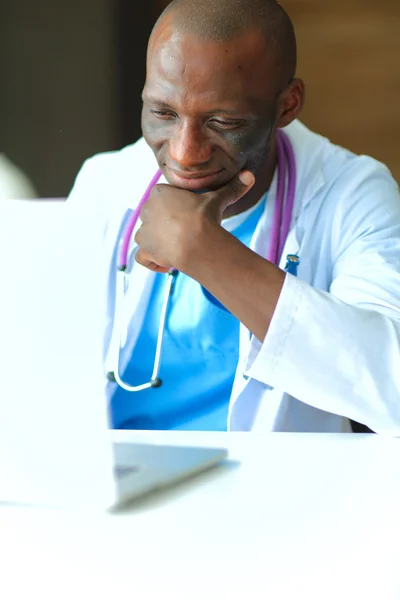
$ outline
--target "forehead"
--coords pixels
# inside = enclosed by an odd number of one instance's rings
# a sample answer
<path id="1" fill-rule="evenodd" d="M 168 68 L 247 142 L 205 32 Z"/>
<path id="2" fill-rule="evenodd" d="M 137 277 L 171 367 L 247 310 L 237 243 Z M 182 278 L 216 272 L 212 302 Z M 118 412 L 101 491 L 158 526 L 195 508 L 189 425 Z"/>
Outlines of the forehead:
<path id="1" fill-rule="evenodd" d="M 249 30 L 226 42 L 218 42 L 200 39 L 194 35 L 175 32 L 167 22 L 157 33 L 149 46 L 145 94 L 167 104 L 183 106 L 188 110 L 212 110 L 216 106 L 237 109 L 256 111 L 275 98 L 278 91 L 276 87 L 275 67 L 273 56 L 267 50 L 265 42 L 257 31 Z"/>

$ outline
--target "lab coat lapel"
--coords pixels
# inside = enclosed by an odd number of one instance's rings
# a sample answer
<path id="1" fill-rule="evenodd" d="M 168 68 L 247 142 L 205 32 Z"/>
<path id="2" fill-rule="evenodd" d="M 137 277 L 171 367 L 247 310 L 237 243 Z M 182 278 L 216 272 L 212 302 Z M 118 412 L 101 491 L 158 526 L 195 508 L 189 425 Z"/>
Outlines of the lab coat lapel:
<path id="1" fill-rule="evenodd" d="M 299 255 L 301 265 L 301 245 L 303 234 L 298 225 L 300 214 L 308 207 L 309 203 L 313 200 L 324 183 L 320 146 L 322 138 L 311 134 L 304 125 L 297 121 L 284 130 L 292 145 L 295 157 L 296 171 L 296 179 L 295 198 L 291 226 L 280 258 L 279 267 L 285 269 L 288 254 Z M 256 229 L 249 247 L 261 256 L 266 257 L 271 237 L 274 211 L 277 193 L 277 172 L 275 172 L 270 188 L 264 213 Z"/>
<path id="2" fill-rule="evenodd" d="M 144 322 L 145 316 L 156 275 L 155 273 L 135 262 L 134 262 L 128 275 L 126 292 L 122 314 L 121 361 L 122 371 L 126 368 Z"/>
<path id="3" fill-rule="evenodd" d="M 280 258 L 279 267 L 285 269 L 288 254 L 295 254 L 300 257 L 299 276 L 303 279 L 307 279 L 302 263 L 302 232 L 299 226 L 300 216 L 317 194 L 324 182 L 319 138 L 314 135 L 309 135 L 309 130 L 299 122 L 295 122 L 285 130 L 292 144 L 295 156 L 297 174 L 294 206 L 291 227 Z M 241 325 L 240 330 L 240 339 L 239 360 L 232 392 L 228 420 L 231 427 L 236 417 L 238 398 L 255 393 L 251 391 L 251 380 L 244 377 L 246 365 L 251 361 L 251 355 L 256 355 L 263 345 L 255 338 L 250 336 L 248 329 Z M 274 208 L 277 192 L 277 174 L 276 171 L 270 187 L 264 213 L 256 229 L 249 247 L 261 256 L 266 257 L 271 236 Z M 242 402 L 247 405 L 251 398 L 246 398 Z M 262 394 L 270 392 L 272 388 L 266 388 Z M 258 398 L 256 404 L 262 400 Z"/>
<path id="4" fill-rule="evenodd" d="M 150 295 L 156 274 L 135 262 L 136 244 L 132 241 L 129 250 L 126 274 L 126 291 L 120 315 L 116 324 L 116 316 L 115 303 L 116 295 L 116 284 L 118 273 L 118 253 L 120 240 L 131 211 L 115 215 L 115 219 L 109 224 L 107 236 L 110 241 L 109 247 L 112 239 L 112 251 L 110 255 L 109 282 L 111 312 L 114 316 L 113 322 L 108 325 L 109 336 L 105 335 L 110 340 L 106 349 L 106 360 L 107 370 L 113 370 L 115 363 L 119 344 L 122 345 L 120 364 L 121 370 L 125 368 L 136 342 L 142 326 Z"/>
<path id="5" fill-rule="evenodd" d="M 121 347 L 123 348 L 121 365 L 123 366 L 127 363 L 135 345 L 142 326 L 150 297 L 151 291 L 157 274 L 138 264 L 135 259 L 135 255 L 137 250 L 137 245 L 135 241 L 135 235 L 141 224 L 140 218 L 133 231 L 128 250 L 126 277 L 125 297 L 124 304 L 121 316 L 122 333 L 121 340 Z M 158 183 L 167 183 L 163 175 Z M 133 205 L 129 212 L 131 214 L 134 209 Z"/>
<path id="6" fill-rule="evenodd" d="M 126 295 L 124 304 L 123 321 L 123 335 L 121 342 L 124 350 L 123 354 L 122 365 L 124 368 L 129 361 L 130 356 L 134 348 L 141 329 L 143 324 L 153 286 L 155 281 L 156 273 L 142 266 L 136 262 L 135 257 L 137 249 L 137 245 L 134 240 L 136 231 L 140 228 L 141 223 L 140 218 L 136 225 L 132 235 L 128 253 L 127 278 Z M 168 183 L 162 175 L 158 183 Z"/>

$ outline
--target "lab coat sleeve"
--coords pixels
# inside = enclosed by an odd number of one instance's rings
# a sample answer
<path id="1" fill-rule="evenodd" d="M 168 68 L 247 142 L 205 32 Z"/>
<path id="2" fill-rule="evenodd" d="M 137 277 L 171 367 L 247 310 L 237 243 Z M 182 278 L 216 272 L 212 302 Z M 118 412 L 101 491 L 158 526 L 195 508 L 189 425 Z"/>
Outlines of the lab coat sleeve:
<path id="1" fill-rule="evenodd" d="M 329 292 L 321 291 L 288 274 L 264 343 L 253 340 L 247 360 L 246 374 L 270 386 L 279 388 L 302 402 L 328 412 L 344 416 L 366 425 L 376 432 L 400 434 L 400 199 L 397 185 L 383 168 L 348 193 L 342 195 L 334 211 L 331 235 L 333 273 Z"/>

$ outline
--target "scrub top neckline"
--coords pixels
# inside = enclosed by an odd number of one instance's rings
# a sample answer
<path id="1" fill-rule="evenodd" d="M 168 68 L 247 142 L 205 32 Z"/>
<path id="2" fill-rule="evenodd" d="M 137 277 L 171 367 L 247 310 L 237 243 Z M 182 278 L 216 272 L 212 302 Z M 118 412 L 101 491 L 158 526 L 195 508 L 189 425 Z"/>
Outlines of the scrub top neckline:
<path id="1" fill-rule="evenodd" d="M 245 211 L 236 215 L 232 216 L 222 220 L 221 225 L 225 230 L 231 233 L 236 229 L 244 222 L 245 222 L 247 218 L 255 212 L 266 199 L 268 192 L 266 192 L 255 205 L 251 207 Z"/>

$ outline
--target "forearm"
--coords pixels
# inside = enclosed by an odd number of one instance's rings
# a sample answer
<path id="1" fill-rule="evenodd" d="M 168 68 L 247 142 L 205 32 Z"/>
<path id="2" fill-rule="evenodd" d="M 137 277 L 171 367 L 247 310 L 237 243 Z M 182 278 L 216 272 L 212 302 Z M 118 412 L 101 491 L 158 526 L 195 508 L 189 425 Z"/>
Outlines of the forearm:
<path id="1" fill-rule="evenodd" d="M 201 284 L 212 294 L 244 325 L 261 341 L 263 341 L 274 313 L 282 288 L 285 278 L 285 274 L 282 270 L 253 252 L 220 226 L 213 223 L 207 223 L 202 232 L 197 238 L 189 254 L 181 266 L 181 270 Z"/>

